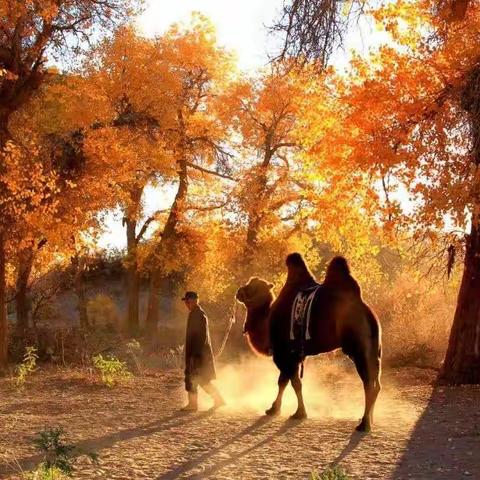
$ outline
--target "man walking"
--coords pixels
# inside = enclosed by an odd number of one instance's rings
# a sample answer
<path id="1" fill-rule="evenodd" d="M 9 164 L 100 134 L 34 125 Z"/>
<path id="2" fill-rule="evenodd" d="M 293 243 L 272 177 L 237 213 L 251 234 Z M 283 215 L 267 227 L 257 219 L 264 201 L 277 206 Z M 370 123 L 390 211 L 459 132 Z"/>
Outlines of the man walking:
<path id="1" fill-rule="evenodd" d="M 193 412 L 198 410 L 198 386 L 200 385 L 214 400 L 214 409 L 225 405 L 225 402 L 215 386 L 210 382 L 216 378 L 215 367 L 209 332 L 207 316 L 200 306 L 197 293 L 189 290 L 182 299 L 190 313 L 188 317 L 187 324 L 185 346 L 185 386 L 188 393 L 188 403 L 182 410 L 184 411 Z"/>

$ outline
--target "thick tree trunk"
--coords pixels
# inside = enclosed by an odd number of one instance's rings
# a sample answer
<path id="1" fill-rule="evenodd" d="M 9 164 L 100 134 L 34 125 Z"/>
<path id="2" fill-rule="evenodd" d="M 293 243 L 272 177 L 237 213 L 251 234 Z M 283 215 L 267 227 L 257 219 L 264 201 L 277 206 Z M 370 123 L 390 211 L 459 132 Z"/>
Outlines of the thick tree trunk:
<path id="1" fill-rule="evenodd" d="M 0 225 L 0 367 L 6 366 L 8 359 L 8 340 L 9 342 L 8 331 L 7 302 L 6 267 L 6 237 L 5 233 L 7 220 L 4 213 L 0 210 L 0 221 L 4 225 Z M 5 109 L 0 107 L 0 151 L 2 151 L 6 143 L 10 137 L 8 129 L 8 122 L 9 114 Z M 3 188 L 0 181 L 0 189 Z M 0 201 L 2 200 L 0 190 Z M 3 166 L 0 163 L 0 168 Z"/>
<path id="2" fill-rule="evenodd" d="M 18 267 L 18 274 L 16 284 L 16 295 L 15 299 L 16 309 L 16 318 L 17 322 L 16 327 L 19 334 L 22 335 L 26 332 L 29 326 L 29 318 L 30 308 L 28 292 L 28 284 L 30 277 L 33 264 L 34 252 L 32 247 L 21 251 L 18 257 L 19 264 Z"/>
<path id="3" fill-rule="evenodd" d="M 480 384 L 480 99 L 479 95 L 480 79 L 480 68 L 475 67 L 470 73 L 462 93 L 461 104 L 464 110 L 469 113 L 473 146 L 473 156 L 472 160 L 475 167 L 472 188 L 472 214 L 470 234 L 466 236 L 464 270 L 446 356 L 442 372 L 442 380 L 451 385 L 466 384 Z"/>
<path id="4" fill-rule="evenodd" d="M 8 140 L 11 138 L 10 133 L 8 127 L 10 112 L 10 111 L 5 109 L 0 106 L 0 149 L 3 149 Z"/>
<path id="5" fill-rule="evenodd" d="M 135 219 L 125 218 L 127 237 L 127 281 L 128 303 L 127 325 L 128 333 L 133 336 L 138 334 L 139 330 L 139 280 L 137 254 L 137 250 L 136 227 L 137 223 Z"/>
<path id="6" fill-rule="evenodd" d="M 5 236 L 0 228 L 0 368 L 6 366 L 8 359 L 8 328 L 7 305 L 7 296 L 5 264 L 6 263 L 5 250 Z"/>
<path id="7" fill-rule="evenodd" d="M 270 144 L 271 140 L 269 135 L 265 140 L 265 149 L 262 163 L 259 167 L 259 171 L 254 186 L 253 184 L 250 193 L 252 196 L 252 208 L 248 216 L 248 222 L 246 240 L 244 251 L 244 257 L 245 265 L 248 269 L 253 261 L 258 248 L 258 237 L 262 223 L 263 211 L 265 207 L 265 203 L 270 198 L 267 191 L 268 171 L 274 152 Z"/>
<path id="8" fill-rule="evenodd" d="M 442 378 L 446 383 L 454 385 L 463 384 L 480 384 L 480 221 L 480 215 L 473 215 L 471 233 L 467 236 L 463 276 L 457 302 L 453 325 L 451 330 L 448 348 L 443 369 Z M 479 205 L 476 210 L 480 210 Z"/>

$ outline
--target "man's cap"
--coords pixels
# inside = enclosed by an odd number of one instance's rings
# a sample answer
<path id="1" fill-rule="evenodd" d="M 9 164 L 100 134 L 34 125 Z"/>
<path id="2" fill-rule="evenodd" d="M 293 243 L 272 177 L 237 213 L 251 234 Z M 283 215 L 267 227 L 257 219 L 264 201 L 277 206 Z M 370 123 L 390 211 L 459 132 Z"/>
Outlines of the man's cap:
<path id="1" fill-rule="evenodd" d="M 187 291 L 182 299 L 182 301 L 188 300 L 191 299 L 198 299 L 198 295 L 196 292 L 192 291 Z"/>

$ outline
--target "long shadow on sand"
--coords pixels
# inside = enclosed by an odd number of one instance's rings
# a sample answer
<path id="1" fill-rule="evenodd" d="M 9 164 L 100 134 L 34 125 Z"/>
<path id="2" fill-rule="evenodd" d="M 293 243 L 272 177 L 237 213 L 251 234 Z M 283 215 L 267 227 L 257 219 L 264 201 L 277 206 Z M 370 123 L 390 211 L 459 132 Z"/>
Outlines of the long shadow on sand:
<path id="1" fill-rule="evenodd" d="M 415 426 L 409 441 L 397 468 L 392 476 L 392 480 L 426 480 L 430 479 L 441 480 L 454 480 L 466 478 L 480 479 L 480 413 L 479 409 L 480 401 L 480 387 L 436 387 L 425 410 Z"/>
<path id="2" fill-rule="evenodd" d="M 219 446 L 212 449 L 196 458 L 186 462 L 167 472 L 155 478 L 158 480 L 173 480 L 199 466 L 204 462 L 216 454 L 221 453 L 229 446 L 243 437 L 252 433 L 266 424 L 270 422 L 273 418 L 264 416 L 260 418 L 237 434 L 230 438 Z M 262 440 L 239 452 L 235 452 L 235 456 L 217 462 L 202 471 L 201 475 L 197 477 L 194 474 L 188 478 L 207 478 L 223 468 L 238 460 L 263 446 L 268 444 L 277 437 L 282 435 L 300 423 L 297 421 L 287 420 L 281 427 Z"/>
<path id="3" fill-rule="evenodd" d="M 332 463 L 331 465 L 332 467 L 336 466 L 351 453 L 355 450 L 360 443 L 365 437 L 365 433 L 354 431 L 351 435 L 349 440 L 342 450 Z"/>
<path id="4" fill-rule="evenodd" d="M 190 414 L 182 412 L 176 412 L 171 415 L 150 423 L 133 428 L 121 430 L 102 436 L 77 442 L 78 449 L 88 452 L 98 452 L 103 449 L 111 447 L 116 443 L 140 437 L 146 436 L 173 428 L 185 425 L 190 425 L 194 422 L 197 422 L 210 416 L 215 412 L 212 411 L 206 411 L 194 416 Z M 10 474 L 20 470 L 27 471 L 36 467 L 42 460 L 42 455 L 34 455 L 18 459 L 8 464 L 4 463 L 0 465 L 0 475 Z"/>

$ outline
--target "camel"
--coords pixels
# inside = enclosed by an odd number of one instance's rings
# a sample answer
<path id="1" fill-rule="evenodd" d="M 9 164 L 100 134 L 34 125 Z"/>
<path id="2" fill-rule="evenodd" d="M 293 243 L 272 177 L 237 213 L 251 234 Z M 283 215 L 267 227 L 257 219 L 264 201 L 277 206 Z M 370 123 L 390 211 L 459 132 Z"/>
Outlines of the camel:
<path id="1" fill-rule="evenodd" d="M 272 405 L 265 413 L 269 415 L 276 415 L 280 412 L 283 393 L 290 380 L 297 397 L 298 407 L 291 419 L 303 419 L 307 417 L 302 392 L 301 369 L 305 357 L 332 351 L 341 348 L 344 353 L 352 359 L 364 386 L 365 400 L 365 410 L 361 421 L 355 430 L 367 432 L 371 430 L 374 406 L 381 387 L 380 381 L 381 365 L 381 335 L 380 324 L 371 309 L 362 301 L 360 288 L 351 275 L 347 261 L 342 257 L 336 257 L 330 262 L 324 283 L 319 286 L 312 302 L 309 328 L 310 338 L 302 340 L 291 340 L 291 311 L 296 295 L 300 290 L 318 285 L 300 254 L 294 253 L 288 256 L 286 262 L 288 270 L 287 280 L 276 299 L 273 293 L 273 284 L 257 277 L 251 278 L 247 284 L 238 289 L 236 296 L 237 300 L 245 305 L 247 313 L 244 329 L 249 345 L 258 354 L 273 356 L 273 360 L 280 371 L 278 382 L 278 394 Z"/>

